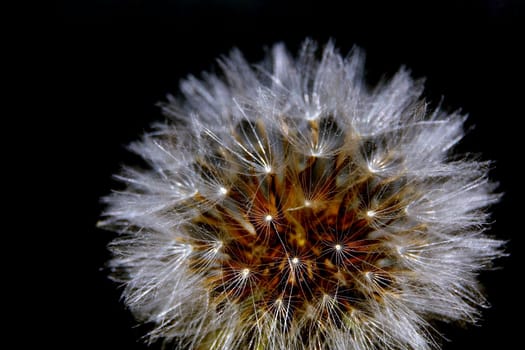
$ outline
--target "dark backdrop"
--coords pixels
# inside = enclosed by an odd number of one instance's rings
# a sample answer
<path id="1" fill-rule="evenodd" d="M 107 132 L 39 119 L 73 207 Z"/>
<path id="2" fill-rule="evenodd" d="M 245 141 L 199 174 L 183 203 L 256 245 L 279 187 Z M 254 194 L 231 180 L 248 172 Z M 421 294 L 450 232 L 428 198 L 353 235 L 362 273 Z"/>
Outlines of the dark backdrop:
<path id="1" fill-rule="evenodd" d="M 523 101 L 523 5 L 516 1 L 495 0 L 465 1 L 341 1 L 345 7 L 332 0 L 321 1 L 203 0 L 198 1 L 76 0 L 57 3 L 52 31 L 42 39 L 44 53 L 50 60 L 47 70 L 54 108 L 46 125 L 55 131 L 45 140 L 60 170 L 55 177 L 61 190 L 57 208 L 62 219 L 50 228 L 58 239 L 53 260 L 60 288 L 51 288 L 55 307 L 39 321 L 50 328 L 44 337 L 59 348 L 122 349 L 147 349 L 138 340 L 145 330 L 138 327 L 120 302 L 118 286 L 108 280 L 103 265 L 109 257 L 105 246 L 115 236 L 94 227 L 103 208 L 98 199 L 116 185 L 110 178 L 122 164 L 132 159 L 123 146 L 138 138 L 153 121 L 163 118 L 155 104 L 169 93 L 177 93 L 179 80 L 189 74 L 199 75 L 202 70 L 216 70 L 215 59 L 235 47 L 240 48 L 251 62 L 262 59 L 265 47 L 282 40 L 295 52 L 306 36 L 323 43 L 332 38 L 344 54 L 356 43 L 367 52 L 367 78 L 373 82 L 384 76 L 390 76 L 402 65 L 409 67 L 415 77 L 426 77 L 426 96 L 435 104 L 444 96 L 444 105 L 451 110 L 461 109 L 470 115 L 468 126 L 476 125 L 459 148 L 482 153 L 484 158 L 496 161 L 492 177 L 501 183 L 500 190 L 506 194 L 501 203 L 494 208 L 493 234 L 511 241 L 507 247 L 512 256 L 499 262 L 503 269 L 481 275 L 493 308 L 485 311 L 481 327 L 470 326 L 466 330 L 446 327 L 445 334 L 452 342 L 443 344 L 445 349 L 505 349 L 518 348 L 523 312 L 521 291 L 517 284 L 522 279 L 523 239 L 521 194 L 523 155 L 522 137 Z"/>

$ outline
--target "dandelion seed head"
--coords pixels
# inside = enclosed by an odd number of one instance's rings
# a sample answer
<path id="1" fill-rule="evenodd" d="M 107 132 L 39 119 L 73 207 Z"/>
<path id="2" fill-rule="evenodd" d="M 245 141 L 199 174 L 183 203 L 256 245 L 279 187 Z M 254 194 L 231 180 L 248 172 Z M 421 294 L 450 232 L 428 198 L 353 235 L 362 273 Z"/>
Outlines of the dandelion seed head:
<path id="1" fill-rule="evenodd" d="M 478 308 L 485 303 L 476 279 L 477 273 L 501 254 L 501 242 L 486 236 L 488 207 L 499 199 L 487 175 L 489 163 L 451 157 L 453 147 L 463 136 L 464 116 L 428 109 L 421 97 L 423 87 L 404 70 L 377 88 L 369 90 L 363 79 L 363 54 L 356 48 L 344 59 L 329 42 L 318 58 L 315 44 L 307 40 L 296 59 L 277 44 L 268 58 L 254 69 L 237 50 L 219 62 L 224 76 L 207 75 L 201 80 L 190 76 L 181 86 L 184 99 L 170 98 L 162 110 L 173 122 L 160 125 L 131 148 L 151 165 L 151 169 L 127 169 L 119 178 L 128 187 L 107 197 L 104 226 L 122 234 L 110 245 L 115 257 L 110 262 L 115 278 L 124 283 L 124 300 L 139 320 L 154 324 L 149 339 L 175 343 L 178 348 L 213 349 L 429 349 L 439 347 L 430 322 L 474 321 L 479 315 Z"/>

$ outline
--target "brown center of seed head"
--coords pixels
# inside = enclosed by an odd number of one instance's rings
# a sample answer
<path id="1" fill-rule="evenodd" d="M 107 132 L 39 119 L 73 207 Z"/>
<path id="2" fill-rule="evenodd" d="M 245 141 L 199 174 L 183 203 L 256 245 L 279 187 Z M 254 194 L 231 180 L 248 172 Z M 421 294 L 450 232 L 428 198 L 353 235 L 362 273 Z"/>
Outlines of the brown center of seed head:
<path id="1" fill-rule="evenodd" d="M 192 222 L 197 231 L 207 233 L 211 239 L 193 243 L 194 250 L 199 251 L 193 265 L 206 275 L 205 283 L 212 299 L 218 306 L 231 302 L 253 308 L 270 308 L 277 303 L 287 303 L 288 317 L 307 314 L 311 308 L 329 297 L 340 312 L 351 312 L 369 297 L 379 298 L 378 289 L 394 291 L 396 283 L 389 272 L 396 267 L 396 256 L 377 232 L 384 226 L 403 218 L 406 201 L 406 188 L 400 179 L 380 178 L 363 165 L 363 142 L 350 135 L 343 135 L 334 122 L 312 122 L 309 129 L 313 140 L 330 137 L 341 144 L 337 151 L 323 156 L 300 153 L 283 137 L 270 143 L 268 133 L 261 124 L 250 124 L 250 131 L 255 134 L 266 155 L 272 153 L 272 143 L 281 142 L 279 149 L 286 153 L 281 164 L 275 164 L 275 169 L 266 173 L 247 172 L 239 173 L 225 192 L 225 199 L 218 202 Z M 214 260 L 205 260 L 202 256 L 211 254 L 210 243 L 216 253 Z M 238 136 L 241 143 L 247 133 L 243 129 Z"/>

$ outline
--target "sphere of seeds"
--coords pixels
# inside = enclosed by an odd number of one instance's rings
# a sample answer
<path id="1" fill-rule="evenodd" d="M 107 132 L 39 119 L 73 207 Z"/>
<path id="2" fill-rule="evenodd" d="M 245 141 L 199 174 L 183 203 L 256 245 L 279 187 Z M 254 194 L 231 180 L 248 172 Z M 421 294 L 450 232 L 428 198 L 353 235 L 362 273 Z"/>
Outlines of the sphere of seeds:
<path id="1" fill-rule="evenodd" d="M 363 81 L 363 56 L 356 49 L 344 60 L 329 42 L 317 60 L 315 44 L 306 41 L 297 58 L 292 58 L 281 45 L 276 45 L 266 61 L 251 67 L 237 51 L 219 62 L 225 75 L 206 74 L 201 81 L 191 76 L 180 85 L 185 99 L 170 98 L 162 107 L 169 119 L 130 148 L 150 164 L 147 169 L 127 168 L 118 177 L 128 187 L 106 198 L 108 205 L 102 225 L 123 234 L 111 244 L 113 277 L 125 283 L 124 300 L 139 320 L 153 323 L 150 340 L 162 339 L 181 349 L 426 349 L 438 346 L 430 328 L 430 321 L 474 321 L 484 300 L 477 288 L 476 274 L 501 253 L 501 242 L 485 236 L 487 215 L 485 208 L 499 199 L 487 177 L 488 164 L 464 157 L 452 157 L 450 150 L 461 138 L 464 116 L 428 109 L 421 99 L 422 82 L 412 80 L 406 70 L 399 71 L 390 81 L 370 90 Z"/>

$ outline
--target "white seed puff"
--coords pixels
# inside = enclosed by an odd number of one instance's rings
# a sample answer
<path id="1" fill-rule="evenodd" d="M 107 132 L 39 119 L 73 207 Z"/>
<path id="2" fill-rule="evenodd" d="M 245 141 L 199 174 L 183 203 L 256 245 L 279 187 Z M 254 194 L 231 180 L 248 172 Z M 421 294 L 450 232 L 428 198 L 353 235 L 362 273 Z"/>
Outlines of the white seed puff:
<path id="1" fill-rule="evenodd" d="M 320 53 L 313 42 L 306 41 L 296 59 L 278 44 L 263 62 L 251 66 L 237 50 L 219 62 L 223 75 L 204 74 L 202 79 L 190 77 L 181 83 L 182 99 L 171 98 L 162 107 L 169 121 L 158 125 L 130 148 L 149 164 L 149 168 L 125 168 L 117 178 L 125 184 L 125 189 L 105 198 L 107 206 L 101 226 L 121 234 L 110 245 L 114 256 L 110 263 L 115 279 L 124 283 L 123 299 L 139 321 L 151 323 L 150 341 L 161 340 L 179 349 L 358 349 L 438 349 L 433 321 L 475 321 L 485 301 L 478 288 L 477 274 L 502 253 L 502 242 L 486 236 L 488 207 L 499 199 L 487 175 L 489 163 L 450 153 L 463 135 L 464 116 L 429 108 L 421 98 L 423 86 L 402 69 L 390 80 L 372 89 L 364 83 L 363 53 L 356 48 L 344 59 L 329 42 Z"/>

